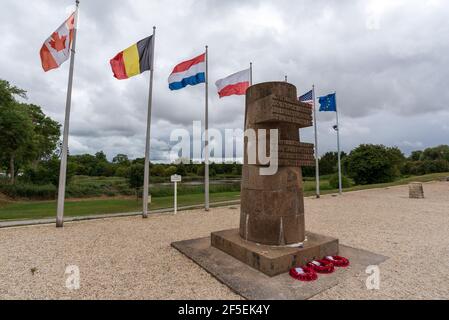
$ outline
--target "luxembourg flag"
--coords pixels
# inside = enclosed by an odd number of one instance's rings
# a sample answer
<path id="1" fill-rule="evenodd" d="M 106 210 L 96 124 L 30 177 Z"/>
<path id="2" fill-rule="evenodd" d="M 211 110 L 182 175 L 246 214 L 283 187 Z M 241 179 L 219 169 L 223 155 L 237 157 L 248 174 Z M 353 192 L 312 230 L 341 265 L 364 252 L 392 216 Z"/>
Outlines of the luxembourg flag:
<path id="1" fill-rule="evenodd" d="M 173 71 L 168 80 L 170 90 L 179 90 L 189 85 L 193 86 L 202 83 L 206 83 L 206 53 L 205 53 L 195 58 L 181 63 L 176 66 Z"/>
<path id="2" fill-rule="evenodd" d="M 220 98 L 233 95 L 245 95 L 247 90 L 250 85 L 250 68 L 245 70 L 241 71 L 231 75 L 226 78 L 217 81 L 216 84 Z"/>

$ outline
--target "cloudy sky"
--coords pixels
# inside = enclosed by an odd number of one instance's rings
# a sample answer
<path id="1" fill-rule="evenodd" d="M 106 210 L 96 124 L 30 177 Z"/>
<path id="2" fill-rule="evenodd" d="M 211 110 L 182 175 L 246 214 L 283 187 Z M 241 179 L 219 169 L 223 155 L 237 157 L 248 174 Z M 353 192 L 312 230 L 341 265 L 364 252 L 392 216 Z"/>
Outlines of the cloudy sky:
<path id="1" fill-rule="evenodd" d="M 171 131 L 180 128 L 191 130 L 192 122 L 204 118 L 204 86 L 189 87 L 178 92 L 169 92 L 166 80 L 176 64 L 202 53 L 205 45 L 209 45 L 211 90 L 210 111 L 210 126 L 219 130 L 243 128 L 244 98 L 240 96 L 219 100 L 212 84 L 218 79 L 248 67 L 250 61 L 254 62 L 254 82 L 283 80 L 285 74 L 298 88 L 298 94 L 305 93 L 315 83 L 318 95 L 337 91 L 341 120 L 343 149 L 347 151 L 362 143 L 380 143 L 401 148 L 405 152 L 449 142 L 449 2 L 442 0 L 362 0 L 358 1 L 290 0 L 265 1 L 247 0 L 170 0 L 166 1 L 146 0 L 83 0 L 81 6 L 70 135 L 70 154 L 94 153 L 102 149 L 110 158 L 119 153 L 127 153 L 131 158 L 144 156 L 148 86 L 149 73 L 123 81 L 114 80 L 108 62 L 115 54 L 152 33 L 152 25 L 157 25 L 157 38 L 152 135 L 152 159 L 162 160 L 167 158 Z M 44 73 L 40 65 L 39 51 L 44 41 L 68 16 L 71 0 L 1 0 L 0 23 L 0 77 L 28 91 L 29 102 L 41 105 L 47 114 L 59 121 L 63 121 L 69 63 L 64 64 L 60 69 Z M 336 149 L 336 137 L 331 128 L 335 121 L 332 113 L 319 114 L 320 153 Z M 307 129 L 302 132 L 303 141 L 313 141 L 313 130 Z"/>

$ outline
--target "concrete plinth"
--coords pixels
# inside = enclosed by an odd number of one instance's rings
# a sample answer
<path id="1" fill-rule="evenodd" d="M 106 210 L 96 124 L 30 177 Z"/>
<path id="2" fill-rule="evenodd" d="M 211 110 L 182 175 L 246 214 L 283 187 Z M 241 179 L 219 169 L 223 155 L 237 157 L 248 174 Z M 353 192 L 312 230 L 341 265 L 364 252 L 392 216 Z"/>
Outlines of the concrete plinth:
<path id="1" fill-rule="evenodd" d="M 276 247 L 265 245 L 260 245 L 253 242 L 245 241 L 240 237 L 238 229 L 212 233 L 211 238 L 211 246 L 224 252 L 255 269 L 271 277 L 288 272 L 292 268 L 302 266 L 315 259 L 320 259 L 329 255 L 338 255 L 339 251 L 339 243 L 338 239 L 311 233 L 306 233 L 307 240 L 304 244 L 304 248 L 280 247 Z"/>
<path id="2" fill-rule="evenodd" d="M 243 263 L 222 251 L 211 246 L 211 237 L 195 239 L 173 243 L 172 246 L 203 268 L 213 276 L 232 290 L 246 299 L 255 300 L 302 300 L 311 298 L 326 290 L 343 283 L 352 278 L 362 276 L 362 281 L 365 281 L 366 268 L 371 265 L 378 265 L 385 261 L 387 257 L 362 250 L 340 245 L 340 254 L 350 260 L 351 264 L 348 268 L 338 268 L 333 274 L 320 276 L 318 280 L 313 282 L 301 282 L 294 279 L 287 273 L 273 277 L 269 277 L 244 263 Z"/>

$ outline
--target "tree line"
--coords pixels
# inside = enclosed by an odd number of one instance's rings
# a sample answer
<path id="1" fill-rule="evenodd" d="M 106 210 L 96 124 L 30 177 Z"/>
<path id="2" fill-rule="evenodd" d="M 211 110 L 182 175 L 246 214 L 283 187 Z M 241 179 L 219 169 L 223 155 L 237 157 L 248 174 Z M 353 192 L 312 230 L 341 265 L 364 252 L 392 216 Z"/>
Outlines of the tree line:
<path id="1" fill-rule="evenodd" d="M 36 105 L 19 102 L 15 97 L 20 97 L 26 100 L 26 92 L 23 90 L 11 85 L 6 81 L 0 79 L 0 167 L 7 170 L 11 179 L 11 183 L 15 183 L 15 179 L 20 170 L 26 167 L 37 167 L 40 161 L 50 159 L 54 154 L 55 149 L 60 136 L 60 124 L 45 115 L 40 107 Z"/>
<path id="2" fill-rule="evenodd" d="M 9 183 L 13 185 L 20 183 L 35 185 L 58 185 L 59 173 L 59 154 L 60 124 L 45 115 L 39 106 L 18 101 L 18 97 L 26 101 L 26 92 L 0 79 L 0 172 L 7 172 Z M 349 184 L 351 179 L 355 184 L 368 184 L 390 182 L 403 175 L 421 175 L 430 173 L 449 172 L 449 146 L 444 145 L 413 152 L 408 158 L 396 147 L 389 147 L 381 145 L 363 144 L 348 153 L 341 152 L 344 177 L 344 184 Z M 73 176 L 108 177 L 126 178 L 130 187 L 137 188 L 143 184 L 144 159 L 131 159 L 125 154 L 118 154 L 110 162 L 103 151 L 94 154 L 68 155 L 68 183 Z M 201 178 L 204 174 L 204 163 L 193 163 L 187 160 L 176 164 L 150 164 L 151 179 L 153 183 L 169 181 L 171 175 L 178 174 L 192 180 Z M 242 171 L 242 165 L 238 163 L 226 163 L 222 164 L 212 163 L 210 167 L 210 176 L 221 178 L 240 178 Z M 320 175 L 330 176 L 331 181 L 337 182 L 335 176 L 337 172 L 337 152 L 328 152 L 319 159 Z M 303 168 L 303 177 L 315 177 L 315 168 Z"/>
<path id="3" fill-rule="evenodd" d="M 341 152 L 342 166 L 342 170 L 345 176 L 353 180 L 355 184 L 362 185 L 391 182 L 402 176 L 420 175 L 449 172 L 449 145 L 442 145 L 425 149 L 421 151 L 413 151 L 409 157 L 406 157 L 398 147 L 389 147 L 382 145 L 366 144 L 362 144 L 348 154 Z M 319 159 L 320 175 L 336 175 L 338 171 L 338 152 L 328 152 Z M 315 174 L 315 168 L 306 168 L 302 170 L 306 177 L 313 177 Z"/>

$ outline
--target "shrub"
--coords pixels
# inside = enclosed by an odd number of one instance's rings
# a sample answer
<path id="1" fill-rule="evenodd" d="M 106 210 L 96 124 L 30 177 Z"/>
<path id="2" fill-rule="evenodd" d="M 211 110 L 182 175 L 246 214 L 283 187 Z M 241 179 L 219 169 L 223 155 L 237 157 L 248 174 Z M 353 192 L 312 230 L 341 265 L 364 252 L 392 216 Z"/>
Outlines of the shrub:
<path id="1" fill-rule="evenodd" d="M 401 168 L 405 162 L 405 158 L 401 151 L 397 148 L 389 148 L 382 145 L 361 145 L 354 150 L 345 158 L 344 165 L 350 177 L 354 179 L 355 183 L 363 185 L 370 184 L 390 182 L 400 176 Z"/>
<path id="2" fill-rule="evenodd" d="M 59 179 L 60 161 L 56 156 L 48 160 L 39 162 L 35 167 L 27 167 L 24 171 L 24 175 L 19 179 L 26 184 L 43 185 L 47 185 L 52 184 L 56 187 L 59 183 Z M 69 184 L 74 175 L 75 169 L 73 163 L 68 163 L 67 169 L 66 180 Z"/>
<path id="3" fill-rule="evenodd" d="M 17 199 L 18 198 L 24 198 L 36 200 L 54 200 L 56 197 L 56 187 L 53 185 L 43 185 L 21 184 L 17 184 L 13 185 L 7 184 L 0 184 L 0 192 L 6 195 L 11 198 Z"/>
<path id="4" fill-rule="evenodd" d="M 334 175 L 329 179 L 329 186 L 333 189 L 338 189 L 339 187 L 339 178 L 338 174 Z M 345 188 L 349 188 L 353 185 L 352 184 L 349 178 L 344 175 L 342 175 L 342 187 Z"/>
<path id="5" fill-rule="evenodd" d="M 107 191 L 100 185 L 92 183 L 88 183 L 90 184 L 72 184 L 66 187 L 66 197 L 71 198 L 79 198 L 98 197 L 104 195 Z"/>
<path id="6" fill-rule="evenodd" d="M 319 160 L 319 165 L 320 175 L 330 175 L 338 172 L 338 152 L 328 152 L 322 156 Z M 347 155 L 345 152 L 341 152 L 341 160 L 343 160 Z"/>
<path id="7" fill-rule="evenodd" d="M 144 177 L 145 165 L 139 164 L 135 164 L 130 167 L 130 169 L 128 179 L 128 181 L 130 188 L 137 189 L 143 186 L 144 182 Z"/>
<path id="8" fill-rule="evenodd" d="M 210 185 L 210 194 L 216 193 L 231 192 L 238 192 L 242 189 L 240 183 L 232 183 L 229 184 Z M 178 185 L 178 195 L 200 194 L 204 194 L 204 185 L 184 185 L 180 184 L 182 185 Z M 159 197 L 169 197 L 174 195 L 174 190 L 173 186 L 157 186 L 159 187 L 154 187 L 150 189 L 151 196 L 156 198 Z"/>
<path id="9" fill-rule="evenodd" d="M 439 160 L 412 161 L 408 161 L 401 170 L 402 174 L 409 175 L 421 175 L 435 173 L 443 173 L 449 171 L 449 162 L 440 158 Z"/>
<path id="10" fill-rule="evenodd" d="M 128 177 L 130 172 L 130 168 L 128 167 L 121 166 L 116 169 L 115 176 L 119 177 L 126 178 Z"/>
<path id="11" fill-rule="evenodd" d="M 178 170 L 177 167 L 173 166 L 171 166 L 167 168 L 164 171 L 164 176 L 167 177 L 171 177 L 171 176 L 176 174 Z"/>
<path id="12" fill-rule="evenodd" d="M 446 160 L 442 159 L 438 159 L 438 160 L 429 161 L 429 160 L 423 162 L 424 170 L 426 174 L 435 173 L 440 173 L 449 171 L 449 162 Z"/>

